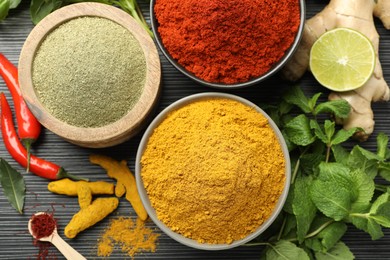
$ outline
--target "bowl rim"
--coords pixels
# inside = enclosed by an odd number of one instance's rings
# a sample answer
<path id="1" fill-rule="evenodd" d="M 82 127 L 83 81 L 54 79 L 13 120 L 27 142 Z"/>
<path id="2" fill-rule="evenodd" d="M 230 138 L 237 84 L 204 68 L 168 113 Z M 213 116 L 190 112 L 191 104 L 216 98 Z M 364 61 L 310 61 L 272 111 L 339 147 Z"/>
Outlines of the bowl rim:
<path id="1" fill-rule="evenodd" d="M 161 69 L 160 60 L 157 48 L 154 42 L 147 32 L 126 12 L 118 8 L 106 4 L 90 2 L 77 3 L 60 8 L 47 16 L 35 26 L 28 36 L 22 48 L 19 59 L 19 82 L 22 95 L 27 104 L 40 123 L 48 129 L 70 142 L 85 147 L 98 148 L 112 146 L 125 141 L 136 134 L 144 125 L 147 118 L 151 113 L 157 102 L 160 92 L 161 84 Z M 129 31 L 139 43 L 145 59 L 146 67 L 145 81 L 141 95 L 134 107 L 127 112 L 123 117 L 116 121 L 100 127 L 82 127 L 71 125 L 54 117 L 40 101 L 34 89 L 32 77 L 32 68 L 35 55 L 46 36 L 61 25 L 71 20 L 79 18 L 80 17 L 93 17 L 104 18 L 114 22 Z"/>
<path id="2" fill-rule="evenodd" d="M 218 89 L 239 89 L 244 88 L 255 85 L 269 78 L 281 70 L 288 61 L 294 54 L 298 48 L 303 35 L 303 32 L 306 19 L 306 5 L 305 0 L 299 0 L 300 12 L 300 22 L 297 33 L 295 37 L 294 41 L 288 49 L 283 56 L 277 63 L 272 66 L 270 70 L 264 74 L 258 77 L 245 82 L 232 84 L 228 84 L 209 82 L 199 78 L 192 73 L 188 71 L 174 59 L 172 57 L 166 49 L 163 44 L 159 33 L 158 32 L 158 23 L 154 13 L 154 7 L 157 0 L 151 0 L 150 7 L 150 21 L 152 30 L 155 37 L 155 40 L 160 50 L 169 62 L 178 70 L 183 74 L 194 81 L 202 85 L 213 88 Z"/>
<path id="3" fill-rule="evenodd" d="M 143 204 L 149 216 L 156 225 L 167 235 L 178 242 L 193 248 L 212 251 L 230 249 L 244 244 L 254 239 L 266 230 L 275 220 L 281 211 L 287 199 L 291 181 L 291 163 L 288 148 L 282 134 L 277 126 L 267 113 L 266 113 L 259 107 L 250 101 L 236 95 L 216 92 L 206 92 L 190 95 L 180 99 L 172 103 L 157 115 L 150 124 L 144 133 L 141 140 L 137 151 L 135 165 L 135 172 L 137 189 L 140 195 Z M 276 205 L 270 217 L 252 233 L 242 239 L 234 241 L 230 244 L 203 244 L 179 234 L 173 231 L 157 218 L 156 213 L 150 202 L 146 191 L 144 187 L 141 175 L 141 159 L 148 141 L 154 130 L 167 116 L 171 112 L 176 110 L 198 100 L 212 99 L 213 98 L 225 98 L 236 101 L 253 108 L 262 115 L 266 117 L 271 127 L 276 135 L 282 150 L 285 160 L 285 185 Z"/>

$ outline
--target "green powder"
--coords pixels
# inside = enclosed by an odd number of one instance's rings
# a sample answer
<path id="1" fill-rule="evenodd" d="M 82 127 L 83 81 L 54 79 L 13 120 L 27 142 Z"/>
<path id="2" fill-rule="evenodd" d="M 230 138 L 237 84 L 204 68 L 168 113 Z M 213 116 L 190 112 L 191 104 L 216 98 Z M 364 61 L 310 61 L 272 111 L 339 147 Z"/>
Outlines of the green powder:
<path id="1" fill-rule="evenodd" d="M 126 29 L 120 25 L 108 19 L 95 17 L 82 17 L 65 22 L 46 36 L 38 50 L 33 62 L 33 68 L 32 73 L 34 88 L 38 97 L 42 103 L 54 117 L 71 125 L 82 127 L 100 127 L 114 122 L 121 118 L 132 109 L 141 96 L 146 76 L 146 61 L 140 45 L 134 36 Z"/>

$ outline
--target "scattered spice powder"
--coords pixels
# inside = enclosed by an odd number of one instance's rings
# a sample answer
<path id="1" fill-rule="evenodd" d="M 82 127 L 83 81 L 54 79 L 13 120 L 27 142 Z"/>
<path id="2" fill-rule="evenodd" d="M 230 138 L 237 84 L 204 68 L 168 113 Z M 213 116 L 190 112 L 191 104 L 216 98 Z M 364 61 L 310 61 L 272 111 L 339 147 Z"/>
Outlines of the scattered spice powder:
<path id="1" fill-rule="evenodd" d="M 150 137 L 141 160 L 141 176 L 152 206 L 156 211 L 158 219 L 174 231 L 201 243 L 218 244 L 226 244 L 243 238 L 257 229 L 272 213 L 284 188 L 286 167 L 283 153 L 276 135 L 265 117 L 253 108 L 231 99 L 215 98 L 196 101 L 171 112 L 158 126 Z"/>
<path id="2" fill-rule="evenodd" d="M 108 228 L 101 237 L 98 242 L 98 256 L 106 257 L 110 256 L 116 246 L 121 248 L 121 250 L 133 259 L 137 253 L 146 252 L 155 252 L 157 240 L 160 235 L 156 233 L 153 233 L 152 229 L 146 227 L 145 222 L 137 218 L 136 223 L 130 218 L 120 217 L 120 218 L 112 220 Z"/>
<path id="3" fill-rule="evenodd" d="M 146 78 L 146 61 L 141 46 L 134 36 L 126 28 L 108 19 L 88 16 L 69 20 L 58 27 L 46 36 L 34 57 L 32 73 L 34 88 L 39 99 L 42 103 L 54 117 L 71 125 L 82 127 L 100 127 L 114 122 L 121 118 L 131 110 L 139 99 L 142 93 Z"/>
<path id="4" fill-rule="evenodd" d="M 300 9 L 298 0 L 204 0 L 157 0 L 154 9 L 155 15 L 159 24 L 158 31 L 164 46 L 173 58 L 180 64 L 198 77 L 209 82 L 233 84 L 246 81 L 264 74 L 276 63 L 280 60 L 294 41 L 300 24 Z"/>

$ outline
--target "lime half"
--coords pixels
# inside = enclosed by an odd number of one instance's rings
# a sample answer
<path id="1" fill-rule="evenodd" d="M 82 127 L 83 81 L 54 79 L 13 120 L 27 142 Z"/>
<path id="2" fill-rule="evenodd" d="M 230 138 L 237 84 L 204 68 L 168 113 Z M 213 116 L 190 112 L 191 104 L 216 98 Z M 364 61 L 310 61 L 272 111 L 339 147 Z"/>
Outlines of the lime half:
<path id="1" fill-rule="evenodd" d="M 364 35 L 354 30 L 346 28 L 336 28 L 325 33 L 313 44 L 310 54 L 310 69 L 315 77 L 321 85 L 331 90 L 341 92 L 356 89 L 364 85 L 371 76 L 374 70 L 376 59 L 375 50 L 370 40 Z"/>

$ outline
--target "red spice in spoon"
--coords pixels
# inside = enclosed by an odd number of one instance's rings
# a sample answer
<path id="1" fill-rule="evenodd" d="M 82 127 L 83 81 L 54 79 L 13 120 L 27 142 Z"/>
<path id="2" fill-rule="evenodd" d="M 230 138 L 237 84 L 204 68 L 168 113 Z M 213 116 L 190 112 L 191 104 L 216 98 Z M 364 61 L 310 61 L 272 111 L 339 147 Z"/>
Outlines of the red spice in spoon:
<path id="1" fill-rule="evenodd" d="M 50 236 L 57 227 L 57 222 L 55 218 L 54 219 L 53 214 L 43 213 L 41 214 L 36 214 L 32 216 L 31 221 L 31 229 L 34 237 L 37 239 Z"/>

